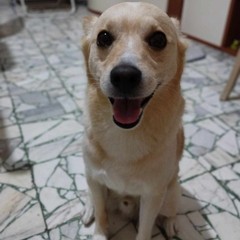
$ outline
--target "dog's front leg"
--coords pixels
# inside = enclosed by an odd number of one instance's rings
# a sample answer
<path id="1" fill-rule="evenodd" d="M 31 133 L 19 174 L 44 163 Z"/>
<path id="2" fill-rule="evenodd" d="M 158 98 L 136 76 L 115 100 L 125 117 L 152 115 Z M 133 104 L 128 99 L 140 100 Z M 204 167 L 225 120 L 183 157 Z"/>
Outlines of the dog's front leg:
<path id="1" fill-rule="evenodd" d="M 164 199 L 165 193 L 162 193 L 164 194 L 148 196 L 150 195 L 141 196 L 140 201 L 140 208 L 139 221 L 139 225 L 138 234 L 136 240 L 150 240 L 151 238 L 152 230 L 156 219 L 159 213 L 162 204 Z"/>
<path id="2" fill-rule="evenodd" d="M 95 229 L 94 233 L 93 240 L 107 240 L 107 234 L 108 224 L 106 208 L 106 200 L 107 188 L 91 178 L 87 178 L 87 180 L 90 190 L 92 198 L 94 209 L 95 225 Z"/>

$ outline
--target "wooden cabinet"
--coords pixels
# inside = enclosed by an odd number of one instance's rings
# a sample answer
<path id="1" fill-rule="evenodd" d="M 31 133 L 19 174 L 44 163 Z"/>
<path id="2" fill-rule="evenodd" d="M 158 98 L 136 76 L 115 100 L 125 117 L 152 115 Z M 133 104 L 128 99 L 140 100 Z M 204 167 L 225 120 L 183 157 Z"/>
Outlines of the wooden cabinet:
<path id="1" fill-rule="evenodd" d="M 141 2 L 147 2 L 155 5 L 162 9 L 163 11 L 167 12 L 168 6 L 168 0 L 144 0 Z"/>
<path id="2" fill-rule="evenodd" d="M 104 11 L 108 8 L 114 5 L 115 4 L 122 2 L 121 0 L 89 0 L 87 1 L 88 7 L 88 9 L 94 12 L 100 13 Z"/>
<path id="3" fill-rule="evenodd" d="M 230 49 L 232 42 L 236 39 L 240 40 L 240 0 L 200 0 L 184 0 L 181 22 L 181 28 L 183 32 L 189 36 L 214 46 L 225 50 Z"/>
<path id="4" fill-rule="evenodd" d="M 88 8 L 91 10 L 95 12 L 102 12 L 111 6 L 118 3 L 122 2 L 126 2 L 127 1 L 119 0 L 88 0 Z M 142 0 L 142 2 L 148 2 L 156 5 L 160 8 L 165 11 L 167 11 L 168 4 L 168 0 Z M 140 0 L 133 0 L 130 2 L 137 2 Z"/>
<path id="5" fill-rule="evenodd" d="M 223 38 L 226 25 L 231 2 L 228 0 L 210 0 L 212 1 L 206 0 L 185 0 L 183 8 L 181 23 L 182 31 L 187 34 L 195 37 L 215 45 L 220 46 L 222 45 Z"/>

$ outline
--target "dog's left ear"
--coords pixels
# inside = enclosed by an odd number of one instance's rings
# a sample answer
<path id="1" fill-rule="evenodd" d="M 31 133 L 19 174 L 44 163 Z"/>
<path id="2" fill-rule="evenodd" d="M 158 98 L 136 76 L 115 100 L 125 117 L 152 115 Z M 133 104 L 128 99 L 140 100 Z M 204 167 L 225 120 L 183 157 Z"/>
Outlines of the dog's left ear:
<path id="1" fill-rule="evenodd" d="M 186 39 L 182 33 L 181 33 L 180 29 L 180 25 L 179 21 L 175 18 L 172 18 L 171 16 L 171 21 L 172 21 L 176 29 L 178 37 L 179 43 L 180 47 L 179 45 L 181 51 L 184 52 L 188 46 L 188 43 Z"/>
<path id="2" fill-rule="evenodd" d="M 98 17 L 94 15 L 92 15 L 84 17 L 83 22 L 83 28 L 85 35 L 89 35 L 92 29 L 98 18 Z"/>
<path id="3" fill-rule="evenodd" d="M 180 32 L 180 24 L 178 19 L 172 17 L 170 18 L 175 27 L 178 32 Z"/>
<path id="4" fill-rule="evenodd" d="M 83 25 L 83 30 L 84 34 L 81 40 L 81 46 L 85 59 L 86 67 L 88 63 L 89 54 L 90 50 L 90 35 L 95 23 L 97 22 L 98 17 L 93 15 L 88 15 L 90 16 L 84 17 L 82 27 Z M 88 74 L 88 71 L 87 72 Z"/>

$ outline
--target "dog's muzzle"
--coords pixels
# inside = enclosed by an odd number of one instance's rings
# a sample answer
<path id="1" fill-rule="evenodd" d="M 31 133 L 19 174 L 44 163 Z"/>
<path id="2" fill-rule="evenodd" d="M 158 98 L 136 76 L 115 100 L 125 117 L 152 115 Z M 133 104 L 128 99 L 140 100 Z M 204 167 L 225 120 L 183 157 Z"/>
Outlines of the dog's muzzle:
<path id="1" fill-rule="evenodd" d="M 112 103 L 113 109 L 113 119 L 116 125 L 120 127 L 125 129 L 129 129 L 134 127 L 140 122 L 143 112 L 144 107 L 149 101 L 153 95 L 153 94 L 145 98 L 141 98 L 133 97 L 136 93 L 141 83 L 142 79 L 142 73 L 139 69 L 134 66 L 126 64 L 122 64 L 117 66 L 113 68 L 110 74 L 110 79 L 111 83 L 116 91 L 118 93 L 116 97 L 109 97 L 110 102 Z"/>

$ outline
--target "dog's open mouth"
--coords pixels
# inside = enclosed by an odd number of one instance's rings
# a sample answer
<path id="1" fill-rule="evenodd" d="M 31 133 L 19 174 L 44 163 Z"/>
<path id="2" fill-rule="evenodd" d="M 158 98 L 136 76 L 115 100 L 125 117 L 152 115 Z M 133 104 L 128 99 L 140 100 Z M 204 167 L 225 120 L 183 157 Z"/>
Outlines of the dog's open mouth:
<path id="1" fill-rule="evenodd" d="M 112 103 L 113 109 L 113 119 L 116 125 L 120 127 L 125 129 L 129 129 L 134 127 L 140 122 L 143 112 L 144 108 L 151 98 L 152 98 L 153 94 L 151 94 L 151 95 L 145 98 L 109 98 L 110 102 Z"/>

